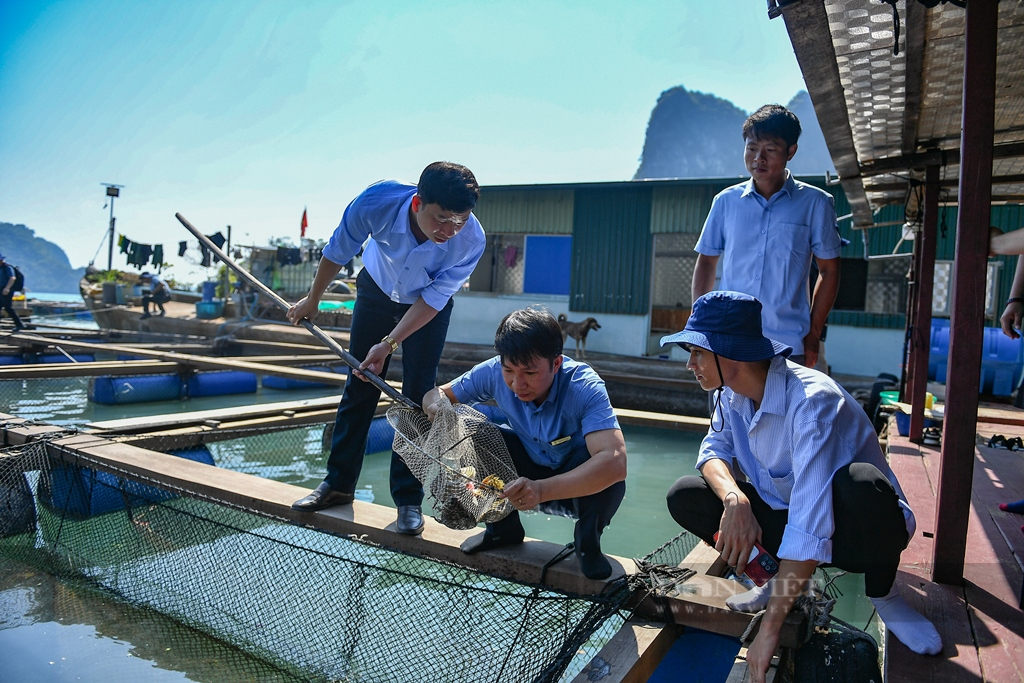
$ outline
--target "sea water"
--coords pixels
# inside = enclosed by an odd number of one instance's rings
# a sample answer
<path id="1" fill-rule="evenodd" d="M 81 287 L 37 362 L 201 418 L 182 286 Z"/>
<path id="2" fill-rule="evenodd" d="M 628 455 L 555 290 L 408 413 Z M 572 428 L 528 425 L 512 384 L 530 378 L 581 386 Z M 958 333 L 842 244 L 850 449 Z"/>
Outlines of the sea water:
<path id="1" fill-rule="evenodd" d="M 223 645 L 154 612 L 122 604 L 64 582 L 0 555 L 0 670 L 13 681 L 104 681 L 111 678 L 156 683 L 190 680 L 217 683 L 240 680 L 276 680 L 276 674 L 255 660 L 242 659 L 236 650 L 226 658 Z M 604 551 L 622 557 L 642 557 L 680 532 L 668 512 L 664 498 L 671 483 L 693 470 L 702 434 L 692 432 L 624 426 L 629 472 L 625 499 L 602 540 Z M 24 384 L 16 398 L 0 393 L 0 410 L 57 424 L 82 424 L 93 421 L 226 407 L 323 396 L 323 389 L 284 392 L 260 388 L 258 394 L 121 406 L 100 406 L 86 401 L 86 381 L 72 378 Z M 313 489 L 322 479 L 323 458 L 317 433 L 297 449 L 294 439 L 253 448 L 227 443 L 213 448 L 220 465 Z M 870 604 L 863 595 L 862 577 L 853 575 L 841 578 L 837 584 L 843 594 L 834 611 L 837 617 L 878 635 Z M 392 507 L 388 484 L 390 452 L 367 455 L 360 478 L 358 497 Z M 573 520 L 537 513 L 521 515 L 528 536 L 563 545 L 573 540 Z M 268 448 L 294 449 L 287 461 L 268 464 Z M 428 500 L 424 512 L 431 513 Z"/>

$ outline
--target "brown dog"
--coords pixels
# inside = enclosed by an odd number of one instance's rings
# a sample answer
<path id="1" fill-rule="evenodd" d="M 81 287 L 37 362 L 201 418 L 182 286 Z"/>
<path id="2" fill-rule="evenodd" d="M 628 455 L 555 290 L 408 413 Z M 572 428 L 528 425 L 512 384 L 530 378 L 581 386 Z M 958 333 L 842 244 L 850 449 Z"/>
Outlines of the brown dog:
<path id="1" fill-rule="evenodd" d="M 590 330 L 595 330 L 601 328 L 595 318 L 589 317 L 581 322 L 570 322 L 565 314 L 559 314 L 558 321 L 562 331 L 563 341 L 563 345 L 565 343 L 567 336 L 573 338 L 576 343 L 576 355 L 582 358 L 586 358 L 585 349 L 587 336 Z"/>

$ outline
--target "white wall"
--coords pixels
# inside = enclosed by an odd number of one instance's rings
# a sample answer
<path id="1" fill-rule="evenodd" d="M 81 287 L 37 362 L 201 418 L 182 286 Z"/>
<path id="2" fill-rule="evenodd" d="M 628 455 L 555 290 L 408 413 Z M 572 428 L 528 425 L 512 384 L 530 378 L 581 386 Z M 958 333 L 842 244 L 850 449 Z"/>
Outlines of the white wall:
<path id="1" fill-rule="evenodd" d="M 632 356 L 645 355 L 650 325 L 649 316 L 608 314 L 604 313 L 569 312 L 568 307 L 568 296 L 532 294 L 512 295 L 497 295 L 489 293 L 461 292 L 455 296 L 453 312 L 447 339 L 452 342 L 493 345 L 494 334 L 501 319 L 511 311 L 536 304 L 546 306 L 556 317 L 561 313 L 565 313 L 571 321 L 581 321 L 588 317 L 595 317 L 601 326 L 600 330 L 591 330 L 587 338 L 587 350 L 591 351 Z M 575 356 L 575 343 L 570 337 L 566 343 L 566 353 L 570 356 Z"/>
<path id="2" fill-rule="evenodd" d="M 842 374 L 869 377 L 874 377 L 883 372 L 899 376 L 903 353 L 904 333 L 903 329 L 877 329 L 835 325 L 829 324 L 826 345 L 826 359 L 834 374 Z"/>

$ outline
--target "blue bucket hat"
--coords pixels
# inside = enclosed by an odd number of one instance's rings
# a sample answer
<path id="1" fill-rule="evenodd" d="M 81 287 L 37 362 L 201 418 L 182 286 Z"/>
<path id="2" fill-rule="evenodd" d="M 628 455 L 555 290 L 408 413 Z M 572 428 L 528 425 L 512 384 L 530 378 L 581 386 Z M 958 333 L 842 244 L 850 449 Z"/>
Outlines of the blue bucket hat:
<path id="1" fill-rule="evenodd" d="M 738 361 L 752 362 L 770 359 L 777 355 L 789 356 L 793 348 L 765 337 L 762 331 L 762 305 L 756 298 L 743 293 L 731 291 L 713 291 L 698 298 L 693 305 L 691 314 L 683 331 L 661 338 L 661 346 L 674 342 L 685 348 L 692 345 L 707 349 L 722 357 Z"/>

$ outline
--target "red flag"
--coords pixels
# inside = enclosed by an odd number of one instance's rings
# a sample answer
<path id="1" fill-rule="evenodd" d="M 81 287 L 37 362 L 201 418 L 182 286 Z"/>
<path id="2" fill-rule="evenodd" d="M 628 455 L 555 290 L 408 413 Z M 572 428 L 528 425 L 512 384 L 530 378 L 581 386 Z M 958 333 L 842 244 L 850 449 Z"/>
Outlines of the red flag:
<path id="1" fill-rule="evenodd" d="M 302 216 L 300 228 L 300 237 L 304 238 L 306 234 L 306 230 L 308 226 L 307 216 L 307 212 L 305 206 Z"/>

